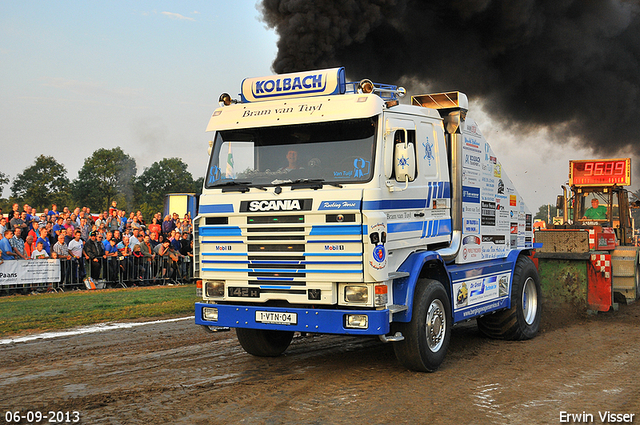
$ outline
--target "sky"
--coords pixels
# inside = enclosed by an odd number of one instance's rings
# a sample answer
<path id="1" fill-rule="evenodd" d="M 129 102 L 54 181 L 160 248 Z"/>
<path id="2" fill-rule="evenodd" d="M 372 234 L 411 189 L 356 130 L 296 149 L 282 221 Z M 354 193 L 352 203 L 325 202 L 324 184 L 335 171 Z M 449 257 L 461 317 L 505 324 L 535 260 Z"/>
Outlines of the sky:
<path id="1" fill-rule="evenodd" d="M 40 154 L 52 156 L 66 167 L 68 179 L 75 179 L 86 158 L 99 148 L 110 149 L 119 146 L 136 161 L 138 174 L 162 158 L 180 157 L 195 178 L 203 176 L 206 168 L 208 142 L 213 137 L 204 130 L 222 92 L 237 95 L 243 78 L 272 75 L 272 63 L 277 53 L 277 34 L 262 21 L 256 2 L 252 0 L 168 1 L 20 1 L 0 0 L 0 123 L 1 171 L 12 180 L 32 164 Z M 556 144 L 542 132 L 521 136 L 492 122 L 490 111 L 482 111 L 482 105 L 470 98 L 470 110 L 506 171 L 532 212 L 537 212 L 540 205 L 554 203 L 568 177 L 568 160 L 598 157 L 574 143 Z M 4 189 L 2 197 L 10 196 L 10 182 Z M 464 80 L 458 90 L 464 92 Z"/>

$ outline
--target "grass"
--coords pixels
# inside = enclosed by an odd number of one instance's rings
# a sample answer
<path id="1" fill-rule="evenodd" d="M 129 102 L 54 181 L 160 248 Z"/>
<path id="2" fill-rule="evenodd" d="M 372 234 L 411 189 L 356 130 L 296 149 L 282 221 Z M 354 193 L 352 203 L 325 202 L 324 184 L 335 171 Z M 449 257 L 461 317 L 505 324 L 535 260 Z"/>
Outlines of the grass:
<path id="1" fill-rule="evenodd" d="M 165 318 L 192 315 L 194 310 L 194 304 L 197 300 L 195 285 L 184 285 L 184 286 L 114 289 L 94 291 L 78 291 L 27 296 L 19 295 L 0 298 L 0 337 L 46 331 L 59 330 L 105 322 L 126 321 L 143 318 Z"/>

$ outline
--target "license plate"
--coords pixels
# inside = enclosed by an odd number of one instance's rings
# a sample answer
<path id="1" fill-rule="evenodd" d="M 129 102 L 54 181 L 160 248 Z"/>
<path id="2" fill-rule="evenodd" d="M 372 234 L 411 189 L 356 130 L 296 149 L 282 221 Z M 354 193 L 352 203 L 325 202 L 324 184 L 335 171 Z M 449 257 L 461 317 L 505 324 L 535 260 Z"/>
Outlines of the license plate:
<path id="1" fill-rule="evenodd" d="M 243 297 L 260 298 L 260 288 L 238 287 L 228 287 L 228 297 Z"/>
<path id="2" fill-rule="evenodd" d="M 293 325 L 297 324 L 297 313 L 279 312 L 255 311 L 255 318 L 256 322 L 271 324 L 278 324 Z"/>

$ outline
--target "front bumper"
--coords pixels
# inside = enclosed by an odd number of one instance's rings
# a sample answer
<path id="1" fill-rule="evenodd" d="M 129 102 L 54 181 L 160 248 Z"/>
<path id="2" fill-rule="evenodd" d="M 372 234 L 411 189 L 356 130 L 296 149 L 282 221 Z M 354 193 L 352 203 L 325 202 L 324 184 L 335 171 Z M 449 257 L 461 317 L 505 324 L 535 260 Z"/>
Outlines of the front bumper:
<path id="1" fill-rule="evenodd" d="M 336 310 L 270 307 L 259 305 L 224 305 L 201 303 L 195 303 L 195 323 L 199 325 L 286 331 L 352 335 L 386 335 L 390 332 L 389 310 Z M 280 313 L 297 313 L 297 324 L 269 324 L 256 321 L 256 311 Z M 364 329 L 345 328 L 346 315 L 366 315 L 368 319 L 368 327 Z M 218 321 L 210 321 L 203 319 L 202 311 L 204 307 L 218 308 Z"/>

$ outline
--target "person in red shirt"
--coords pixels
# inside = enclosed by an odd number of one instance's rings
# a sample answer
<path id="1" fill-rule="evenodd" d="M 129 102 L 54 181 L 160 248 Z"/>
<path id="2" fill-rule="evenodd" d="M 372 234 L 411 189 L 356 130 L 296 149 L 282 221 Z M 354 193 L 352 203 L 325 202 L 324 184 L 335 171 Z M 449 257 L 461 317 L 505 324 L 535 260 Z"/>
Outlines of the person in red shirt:
<path id="1" fill-rule="evenodd" d="M 115 201 L 112 201 L 111 207 L 109 208 L 108 213 L 109 216 L 112 216 L 112 214 L 115 210 L 117 213 L 117 201 L 113 200 Z"/>
<path id="2" fill-rule="evenodd" d="M 152 217 L 152 222 L 148 227 L 149 232 L 152 233 L 160 234 L 162 232 L 162 228 L 156 217 Z"/>

